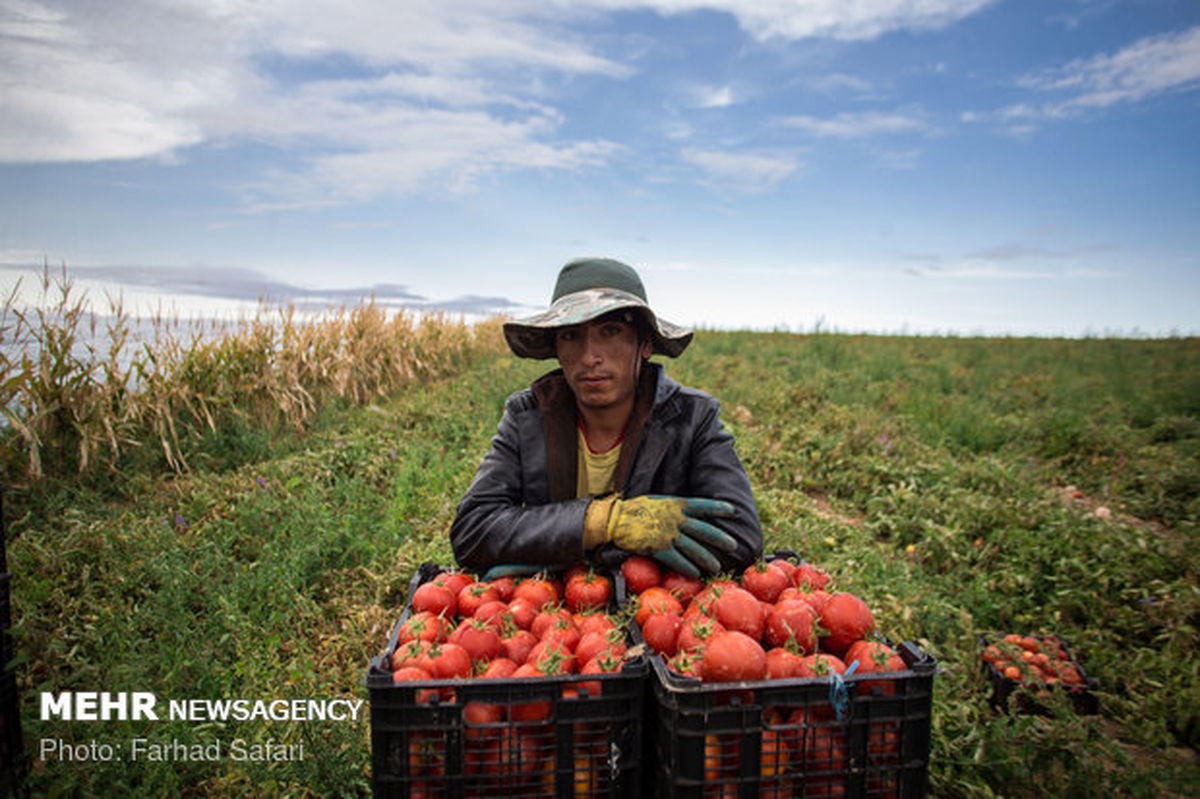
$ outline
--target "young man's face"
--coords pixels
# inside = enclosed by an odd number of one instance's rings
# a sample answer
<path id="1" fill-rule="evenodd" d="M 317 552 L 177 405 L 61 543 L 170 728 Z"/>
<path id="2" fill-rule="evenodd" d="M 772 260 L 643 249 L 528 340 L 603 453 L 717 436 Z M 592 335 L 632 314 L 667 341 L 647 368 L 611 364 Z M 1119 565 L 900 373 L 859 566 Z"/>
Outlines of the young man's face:
<path id="1" fill-rule="evenodd" d="M 557 357 L 580 406 L 598 410 L 617 406 L 633 398 L 636 364 L 651 354 L 652 343 L 648 337 L 639 347 L 636 327 L 632 322 L 614 318 L 602 318 L 588 323 L 559 329 L 555 337 Z"/>

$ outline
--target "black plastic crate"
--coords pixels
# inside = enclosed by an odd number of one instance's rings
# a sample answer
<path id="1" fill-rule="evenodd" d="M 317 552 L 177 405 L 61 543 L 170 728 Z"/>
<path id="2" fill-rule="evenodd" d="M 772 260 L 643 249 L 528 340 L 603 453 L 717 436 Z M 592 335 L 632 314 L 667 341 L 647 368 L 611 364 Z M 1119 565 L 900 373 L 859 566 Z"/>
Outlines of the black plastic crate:
<path id="1" fill-rule="evenodd" d="M 921 797 L 927 792 L 933 679 L 938 669 L 936 660 L 908 642 L 896 647 L 909 669 L 903 671 L 855 676 L 843 679 L 809 678 L 711 684 L 671 672 L 659 657 L 652 657 L 654 708 L 650 711 L 655 797 L 772 797 L 776 796 Z"/>
<path id="2" fill-rule="evenodd" d="M 370 707 L 374 796 L 381 797 L 445 796 L 450 797 L 540 796 L 555 797 L 639 797 L 643 776 L 644 696 L 648 666 L 645 657 L 633 656 L 618 673 L 495 680 L 436 680 L 393 683 L 389 666 L 401 627 L 411 614 L 411 596 L 417 587 L 443 571 L 437 564 L 423 564 L 411 582 L 408 605 L 394 628 L 384 653 L 372 660 L 366 678 Z M 499 719 L 488 706 L 500 708 Z M 476 723 L 475 710 L 484 720 Z"/>
<path id="3" fill-rule="evenodd" d="M 1098 681 L 1089 676 L 1065 640 L 1058 636 L 1021 636 L 1034 638 L 1045 652 L 1048 641 L 1061 646 L 1067 656 L 1066 660 L 1079 674 L 1081 681 L 1075 685 L 1058 682 L 1051 684 L 1036 679 L 1027 666 L 1018 680 L 1005 675 L 997 666 L 982 656 L 990 645 L 1003 646 L 1003 635 L 979 635 L 982 668 L 993 686 L 991 703 L 995 708 L 1037 715 L 1054 715 L 1049 703 L 1052 695 L 1065 692 L 1073 711 L 1081 715 L 1096 715 L 1099 711 L 1099 702 L 1095 692 L 1099 687 Z"/>

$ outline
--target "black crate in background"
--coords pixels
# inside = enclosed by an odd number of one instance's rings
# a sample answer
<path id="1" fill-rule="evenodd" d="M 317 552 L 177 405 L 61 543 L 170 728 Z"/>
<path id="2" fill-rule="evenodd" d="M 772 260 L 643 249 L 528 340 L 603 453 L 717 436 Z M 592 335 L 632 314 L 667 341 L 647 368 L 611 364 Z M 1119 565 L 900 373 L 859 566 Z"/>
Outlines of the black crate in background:
<path id="1" fill-rule="evenodd" d="M 1077 685 L 1052 685 L 1026 683 L 1006 677 L 991 663 L 981 658 L 982 667 L 993 688 L 990 703 L 994 708 L 1036 715 L 1053 715 L 1053 711 L 1044 703 L 1037 700 L 1036 694 L 1040 692 L 1056 693 L 1065 691 L 1075 712 L 1080 715 L 1095 715 L 1099 713 L 1099 701 L 1096 692 L 1100 687 L 1099 682 L 1088 674 L 1067 642 L 1060 637 L 1054 636 L 1068 654 L 1068 662 L 1077 670 L 1083 682 Z M 1003 636 L 980 635 L 978 639 L 980 651 L 1003 640 Z M 1041 644 L 1048 636 L 1031 636 Z"/>
<path id="2" fill-rule="evenodd" d="M 637 798 L 643 779 L 643 700 L 648 669 L 645 657 L 633 657 L 619 673 L 496 680 L 439 680 L 393 683 L 388 663 L 397 646 L 399 629 L 411 614 L 411 596 L 417 587 L 443 571 L 437 564 L 422 564 L 410 586 L 409 603 L 393 630 L 384 654 L 373 659 L 365 679 L 369 695 L 374 796 L 379 797 L 414 797 L 419 796 L 476 797 L 517 796 Z M 533 710 L 522 719 L 509 712 L 498 723 L 468 724 L 463 713 L 472 703 Z M 585 683 L 601 685 L 599 696 L 586 689 Z"/>

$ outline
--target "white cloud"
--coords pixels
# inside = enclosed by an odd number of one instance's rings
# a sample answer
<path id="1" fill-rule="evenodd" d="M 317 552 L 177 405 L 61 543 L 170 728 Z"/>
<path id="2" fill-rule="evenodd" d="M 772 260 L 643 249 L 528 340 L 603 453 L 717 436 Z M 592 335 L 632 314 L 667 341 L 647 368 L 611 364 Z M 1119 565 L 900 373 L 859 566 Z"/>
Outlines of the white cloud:
<path id="1" fill-rule="evenodd" d="M 300 158 L 299 171 L 254 177 L 248 201 L 261 208 L 362 199 L 384 191 L 410 191 L 434 181 L 462 189 L 489 172 L 511 169 L 574 169 L 603 163 L 618 148 L 609 141 L 561 139 L 562 116 L 544 89 L 548 78 L 594 75 L 620 80 L 635 74 L 631 66 L 606 56 L 574 26 L 619 9 L 644 9 L 667 15 L 705 10 L 729 13 L 751 37 L 867 39 L 892 30 L 937 28 L 979 11 L 993 0 L 587 0 L 547 3 L 541 0 L 457 0 L 453 3 L 353 0 L 135 0 L 101 4 L 83 0 L 0 0 L 0 164 L 171 158 L 197 144 L 259 142 Z M 791 158 L 763 154 L 743 156 L 744 182 L 768 186 L 797 167 Z M 714 86 L 697 99 L 702 107 L 721 108 L 745 99 L 742 87 Z M 712 175 L 726 171 L 717 153 L 697 150 L 694 161 Z"/>
<path id="2" fill-rule="evenodd" d="M 795 172 L 803 165 L 791 154 L 763 151 L 736 151 L 695 148 L 686 148 L 680 153 L 684 160 L 700 168 L 717 182 L 749 191 L 763 190 L 774 186 Z"/>
<path id="3" fill-rule="evenodd" d="M 1025 76 L 1018 80 L 1018 86 L 1042 93 L 1054 93 L 1063 98 L 1045 102 L 1028 101 L 1011 105 L 992 112 L 967 112 L 961 116 L 965 122 L 998 122 L 1016 135 L 1027 135 L 1036 129 L 1036 123 L 1071 118 L 1120 104 L 1141 102 L 1165 93 L 1190 91 L 1200 87 L 1200 25 L 1188 30 L 1144 38 L 1116 52 L 1073 61 L 1061 67 Z"/>
<path id="4" fill-rule="evenodd" d="M 694 106 L 702 108 L 723 108 L 731 106 L 737 101 L 733 87 L 727 85 L 719 87 L 704 87 L 694 91 Z"/>
<path id="5" fill-rule="evenodd" d="M 778 122 L 785 126 L 801 129 L 819 137 L 842 138 L 861 138 L 883 134 L 890 134 L 927 131 L 929 126 L 922 120 L 912 116 L 898 113 L 885 113 L 873 112 L 845 112 L 829 118 L 821 118 L 805 115 L 795 115 L 782 118 Z"/>
<path id="6" fill-rule="evenodd" d="M 996 0 L 584 0 L 590 5 L 605 8 L 650 8 L 664 14 L 684 13 L 699 10 L 713 10 L 726 12 L 735 16 L 741 27 L 757 39 L 764 40 L 776 38 L 793 40 L 811 37 L 826 37 L 841 40 L 869 40 L 895 30 L 933 30 L 943 28 L 971 15 L 998 1 Z"/>

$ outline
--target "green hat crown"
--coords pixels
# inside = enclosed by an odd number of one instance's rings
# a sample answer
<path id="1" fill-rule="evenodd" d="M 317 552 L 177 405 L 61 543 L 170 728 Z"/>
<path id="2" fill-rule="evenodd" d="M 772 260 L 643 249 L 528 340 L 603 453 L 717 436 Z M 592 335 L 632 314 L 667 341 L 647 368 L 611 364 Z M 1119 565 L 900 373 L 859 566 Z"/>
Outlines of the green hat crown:
<path id="1" fill-rule="evenodd" d="M 645 288 L 637 272 L 630 266 L 614 259 L 602 258 L 581 258 L 569 262 L 561 269 L 557 279 L 551 302 L 555 302 L 564 296 L 585 290 L 603 288 L 617 289 L 635 295 L 645 303 L 647 299 Z"/>

